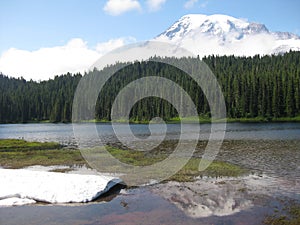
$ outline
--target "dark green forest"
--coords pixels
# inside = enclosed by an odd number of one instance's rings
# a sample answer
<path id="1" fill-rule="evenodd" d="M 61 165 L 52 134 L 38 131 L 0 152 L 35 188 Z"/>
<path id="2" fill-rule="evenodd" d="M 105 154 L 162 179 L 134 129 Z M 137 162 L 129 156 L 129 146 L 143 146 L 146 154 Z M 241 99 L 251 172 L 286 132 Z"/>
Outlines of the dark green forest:
<path id="1" fill-rule="evenodd" d="M 300 116 L 300 52 L 290 52 L 283 55 L 245 57 L 225 56 L 210 56 L 202 59 L 210 68 L 216 76 L 224 95 L 228 118 L 262 118 L 269 120 L 280 118 L 289 118 Z M 0 123 L 11 123 L 41 121 L 60 122 L 71 122 L 73 97 L 78 83 L 83 76 L 102 76 L 100 71 L 95 70 L 85 74 L 65 74 L 46 81 L 39 82 L 27 81 L 22 78 L 13 78 L 0 74 Z M 202 91 L 192 79 L 179 69 L 166 64 L 149 61 L 128 64 L 122 69 L 117 72 L 107 82 L 99 95 L 96 106 L 95 119 L 100 120 L 110 120 L 110 111 L 113 101 L 120 90 L 130 82 L 142 77 L 157 75 L 173 80 L 187 91 L 196 105 L 200 116 L 209 117 L 210 109 Z M 178 116 L 176 109 L 168 102 L 160 98 L 150 97 L 137 102 L 131 110 L 130 119 L 134 121 L 147 121 L 154 117 L 159 116 L 167 120 Z M 174 60 L 183 65 L 188 61 L 194 64 L 199 63 L 200 58 L 183 58 Z M 103 69 L 111 69 L 119 65 L 113 65 Z"/>

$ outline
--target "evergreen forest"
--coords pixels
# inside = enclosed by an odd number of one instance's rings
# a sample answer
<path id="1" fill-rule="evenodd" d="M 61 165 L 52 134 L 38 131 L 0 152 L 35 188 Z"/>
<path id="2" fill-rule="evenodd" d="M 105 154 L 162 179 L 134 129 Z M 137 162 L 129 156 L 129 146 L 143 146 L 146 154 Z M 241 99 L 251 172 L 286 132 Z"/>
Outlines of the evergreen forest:
<path id="1" fill-rule="evenodd" d="M 261 118 L 267 120 L 276 120 L 276 118 L 292 118 L 300 116 L 300 52 L 291 52 L 281 55 L 245 57 L 227 56 L 209 56 L 202 59 L 216 76 L 224 96 L 228 118 L 236 119 L 243 118 Z M 80 79 L 84 76 L 101 76 L 101 71 L 95 70 L 84 74 L 68 74 L 57 76 L 53 79 L 38 82 L 21 78 L 13 78 L 8 75 L 0 74 L 0 123 L 18 123 L 43 121 L 56 122 L 70 122 L 72 118 L 72 107 L 74 94 Z M 110 117 L 112 104 L 119 91 L 129 83 L 139 78 L 154 75 L 165 77 L 177 83 L 190 95 L 196 106 L 200 117 L 210 117 L 210 109 L 204 94 L 195 81 L 182 71 L 170 65 L 149 61 L 127 63 L 125 67 L 115 73 L 106 83 L 98 97 L 95 113 L 95 119 L 101 121 L 110 121 Z M 155 97 L 148 97 L 137 102 L 131 110 L 129 118 L 133 121 L 147 121 L 159 116 L 167 120 L 178 117 L 178 112 L 168 101 Z M 188 61 L 195 65 L 201 60 L 197 58 L 189 58 L 171 59 L 184 66 Z M 107 66 L 104 70 L 113 69 L 121 64 Z"/>

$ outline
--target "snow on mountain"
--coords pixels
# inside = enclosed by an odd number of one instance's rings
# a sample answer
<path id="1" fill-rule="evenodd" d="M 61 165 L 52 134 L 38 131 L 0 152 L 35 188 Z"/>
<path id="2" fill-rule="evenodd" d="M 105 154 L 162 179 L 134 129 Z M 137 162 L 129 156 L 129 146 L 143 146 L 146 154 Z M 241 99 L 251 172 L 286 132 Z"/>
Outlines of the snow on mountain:
<path id="1" fill-rule="evenodd" d="M 239 19 L 225 15 L 213 15 L 189 14 L 181 18 L 168 29 L 153 40 L 157 41 L 168 42 L 184 48 L 197 55 L 203 56 L 206 55 L 239 55 L 252 56 L 258 54 L 264 55 L 267 54 L 280 54 L 292 50 L 300 51 L 300 37 L 294 34 L 286 32 L 270 32 L 264 24 L 249 22 L 243 19 Z"/>

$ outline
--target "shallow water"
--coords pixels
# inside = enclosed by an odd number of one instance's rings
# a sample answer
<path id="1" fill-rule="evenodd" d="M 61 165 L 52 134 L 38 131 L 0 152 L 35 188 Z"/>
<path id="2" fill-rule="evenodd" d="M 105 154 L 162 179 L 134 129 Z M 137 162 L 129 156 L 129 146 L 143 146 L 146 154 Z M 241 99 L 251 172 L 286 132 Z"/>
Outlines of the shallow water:
<path id="1" fill-rule="evenodd" d="M 240 196 L 234 196 L 235 202 L 234 208 L 228 207 L 226 208 L 236 210 L 235 214 L 219 216 L 214 215 L 207 217 L 200 216 L 202 211 L 198 209 L 199 214 L 194 215 L 197 210 L 193 211 L 189 204 L 181 204 L 182 198 L 178 197 L 171 200 L 156 193 L 155 187 L 142 187 L 144 188 L 131 189 L 118 195 L 109 202 L 96 203 L 67 206 L 26 206 L 0 209 L 0 224 L 12 225 L 17 224 L 22 225 L 49 224 L 64 225 L 68 224 L 77 225 L 118 224 L 198 224 L 208 225 L 213 224 L 233 224 L 260 224 L 268 213 L 272 213 L 274 207 L 281 207 L 281 202 L 275 198 L 256 195 L 248 195 L 249 200 L 245 200 Z M 247 202 L 243 205 L 245 210 L 238 210 L 241 205 L 241 201 Z M 230 207 L 232 202 L 228 201 Z M 180 191 L 183 194 L 185 190 Z M 192 211 L 192 215 L 188 214 Z M 216 199 L 219 201 L 220 197 Z"/>
<path id="2" fill-rule="evenodd" d="M 99 202 L 87 204 L 63 206 L 43 206 L 39 205 L 4 208 L 0 208 L 0 224 L 120 224 L 261 224 L 267 214 L 273 213 L 275 209 L 283 207 L 283 202 L 291 200 L 300 200 L 300 123 L 243 124 L 233 123 L 227 125 L 226 138 L 216 159 L 240 165 L 252 171 L 251 175 L 237 178 L 202 178 L 190 183 L 184 183 L 170 182 L 132 189 L 127 189 L 122 191 L 107 202 Z M 73 133 L 71 124 L 19 124 L 17 125 L 0 125 L 0 138 L 23 138 L 27 140 L 46 141 L 56 141 L 68 146 L 77 146 Z M 163 144 L 159 147 L 172 150 L 180 131 L 180 124 L 168 124 L 167 144 Z M 98 131 L 107 142 L 115 143 L 116 139 L 112 132 L 112 127 L 108 124 L 97 124 Z M 131 125 L 132 130 L 136 136 L 146 138 L 149 134 L 148 125 Z M 209 125 L 205 124 L 201 126 L 201 139 L 206 141 L 210 129 Z M 91 172 L 86 168 L 74 168 L 75 172 L 86 173 Z M 194 133 L 194 125 L 190 124 L 187 138 Z M 153 132 L 153 137 L 160 135 L 159 125 Z M 203 148 L 201 144 L 194 156 L 200 156 Z M 119 125 L 121 133 L 123 125 Z"/>

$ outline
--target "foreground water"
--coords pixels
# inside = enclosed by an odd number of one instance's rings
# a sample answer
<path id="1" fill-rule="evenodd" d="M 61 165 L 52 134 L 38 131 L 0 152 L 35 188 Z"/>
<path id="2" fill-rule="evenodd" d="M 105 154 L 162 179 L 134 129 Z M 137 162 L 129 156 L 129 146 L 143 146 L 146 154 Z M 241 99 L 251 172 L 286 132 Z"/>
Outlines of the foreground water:
<path id="1" fill-rule="evenodd" d="M 0 224 L 261 224 L 266 215 L 283 208 L 287 202 L 300 200 L 300 123 L 244 124 L 234 123 L 227 125 L 226 139 L 218 155 L 217 159 L 240 165 L 251 170 L 251 174 L 243 177 L 235 178 L 199 178 L 194 182 L 184 183 L 170 182 L 132 189 L 127 189 L 100 202 L 85 205 L 53 206 L 35 205 L 0 209 Z M 72 133 L 72 124 L 26 124 L 24 125 L 0 125 L 0 138 L 23 138 L 28 140 L 45 141 L 56 141 L 69 146 L 76 146 L 76 141 Z M 116 141 L 109 124 L 97 124 L 98 133 L 108 142 Z M 171 140 L 177 139 L 181 128 L 179 124 L 169 124 L 167 138 Z M 131 128 L 137 136 L 145 137 L 149 135 L 148 125 L 132 125 Z M 209 125 L 201 125 L 201 140 L 207 139 L 210 129 Z M 159 125 L 152 135 L 160 135 Z M 190 124 L 189 137 L 194 131 L 194 126 Z M 120 128 L 122 132 L 122 124 Z"/>
<path id="2" fill-rule="evenodd" d="M 16 224 L 30 224 L 34 225 L 43 224 L 58 224 L 60 225 L 67 224 L 81 225 L 104 224 L 190 224 L 257 224 L 264 219 L 264 215 L 271 212 L 267 204 L 279 205 L 277 200 L 271 199 L 256 198 L 256 203 L 260 205 L 251 209 L 244 210 L 232 215 L 216 216 L 204 217 L 200 218 L 188 216 L 185 211 L 181 210 L 174 204 L 158 195 L 153 193 L 149 188 L 138 188 L 140 189 L 129 190 L 119 195 L 107 203 L 98 203 L 76 206 L 27 206 L 1 209 L 1 215 L 0 220 L 1 224 L 11 225 Z"/>

